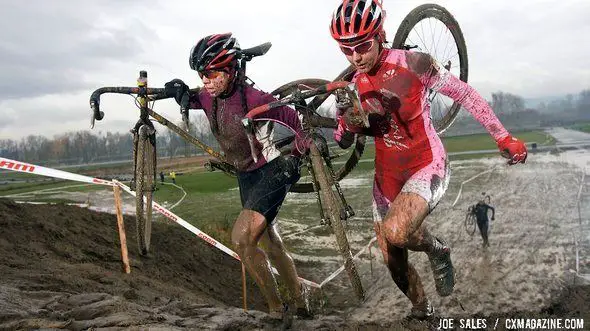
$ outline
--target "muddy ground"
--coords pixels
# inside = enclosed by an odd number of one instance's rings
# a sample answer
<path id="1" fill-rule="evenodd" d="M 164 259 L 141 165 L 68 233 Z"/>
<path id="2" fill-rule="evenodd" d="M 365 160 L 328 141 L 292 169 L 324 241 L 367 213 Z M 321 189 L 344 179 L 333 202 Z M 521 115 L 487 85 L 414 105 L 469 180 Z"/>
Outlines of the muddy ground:
<path id="1" fill-rule="evenodd" d="M 73 206 L 16 204 L 8 200 L 0 201 L 0 330 L 47 328 L 114 330 L 123 329 L 150 330 L 205 329 L 278 329 L 264 314 L 264 302 L 252 282 L 248 278 L 248 313 L 242 310 L 241 268 L 238 262 L 208 245 L 177 225 L 163 222 L 155 223 L 152 244 L 155 252 L 147 259 L 137 255 L 133 217 L 125 217 L 132 267 L 131 275 L 121 274 L 120 253 L 115 216 Z M 448 241 L 452 248 L 458 278 L 455 293 L 446 299 L 436 295 L 428 262 L 423 254 L 411 253 L 410 257 L 421 276 L 427 292 L 441 317 L 468 318 L 486 318 L 489 330 L 497 317 L 501 318 L 497 330 L 504 329 L 504 320 L 509 317 L 526 318 L 541 316 L 584 319 L 584 329 L 590 329 L 590 287 L 576 274 L 574 235 L 581 246 L 590 243 L 590 189 L 580 189 L 582 174 L 590 159 L 588 150 L 531 155 L 526 166 L 506 167 L 501 159 L 452 162 L 453 179 L 445 197 L 427 221 L 432 232 Z M 317 317 L 314 321 L 294 321 L 293 330 L 325 330 L 356 329 L 379 330 L 429 330 L 429 325 L 404 320 L 410 309 L 409 303 L 396 288 L 378 256 L 371 261 L 366 253 L 358 263 L 368 299 L 362 304 L 356 302 L 344 273 L 314 294 Z M 290 195 L 282 211 L 281 224 L 286 243 L 293 253 L 301 276 L 319 283 L 341 264 L 328 229 L 319 228 L 295 236 L 298 231 L 317 225 L 317 216 L 303 207 L 313 203 L 313 196 Z M 371 174 L 354 176 L 344 182 L 345 189 L 360 217 L 349 223 L 349 236 L 353 250 L 358 251 L 372 236 L 369 210 Z M 465 211 L 484 190 L 492 195 L 492 203 L 496 208 L 496 219 L 491 226 L 491 248 L 486 250 L 481 249 L 481 237 L 468 235 L 463 226 Z M 455 205 L 461 182 L 492 167 L 492 172 L 465 184 Z M 582 255 L 578 264 L 580 270 L 590 271 L 589 255 Z"/>

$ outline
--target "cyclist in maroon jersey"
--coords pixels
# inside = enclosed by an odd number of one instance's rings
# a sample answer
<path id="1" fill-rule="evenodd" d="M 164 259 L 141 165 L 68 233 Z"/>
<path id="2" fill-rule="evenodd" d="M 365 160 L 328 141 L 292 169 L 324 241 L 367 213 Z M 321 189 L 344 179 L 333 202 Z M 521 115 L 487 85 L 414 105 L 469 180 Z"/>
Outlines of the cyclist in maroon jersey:
<path id="1" fill-rule="evenodd" d="M 463 106 L 483 125 L 496 141 L 503 156 L 509 159 L 509 164 L 524 163 L 527 156 L 527 150 L 523 142 L 511 136 L 499 121 L 486 101 L 470 86 L 436 64 L 429 54 L 384 48 L 385 36 L 383 25 L 385 15 L 380 2 L 373 0 L 343 0 L 332 16 L 330 31 L 342 51 L 356 70 L 353 80 L 358 89 L 364 111 L 369 112 L 369 127 L 364 127 L 360 116 L 349 101 L 341 98 L 337 101 L 339 127 L 334 132 L 334 137 L 341 147 L 346 148 L 350 146 L 355 132 L 374 136 L 376 152 L 373 197 L 374 227 L 384 259 L 398 288 L 409 298 L 413 305 L 411 316 L 425 319 L 433 314 L 433 309 L 424 291 L 420 278 L 412 264 L 408 262 L 408 250 L 425 252 L 429 258 L 438 294 L 445 297 L 452 293 L 455 281 L 449 246 L 427 230 L 423 221 L 439 202 L 448 185 L 450 173 L 446 151 L 431 122 L 427 90 L 431 89 L 451 98 Z"/>
<path id="2" fill-rule="evenodd" d="M 266 253 L 257 246 L 262 241 L 271 259 L 278 270 L 296 305 L 296 314 L 302 318 L 310 318 L 311 314 L 305 294 L 292 259 L 286 251 L 275 222 L 278 211 L 291 185 L 298 181 L 300 177 L 299 168 L 300 156 L 306 148 L 302 139 L 302 128 L 296 111 L 288 107 L 275 108 L 266 113 L 265 117 L 281 122 L 298 134 L 295 143 L 296 149 L 294 155 L 284 157 L 268 137 L 267 126 L 258 127 L 257 135 L 259 139 L 255 147 L 256 160 L 252 155 L 248 139 L 241 121 L 248 110 L 275 100 L 272 96 L 238 80 L 238 60 L 236 55 L 241 49 L 231 33 L 211 35 L 203 38 L 192 48 L 189 61 L 191 69 L 196 70 L 201 78 L 204 86 L 198 93 L 189 96 L 189 109 L 203 109 L 209 121 L 211 129 L 219 144 L 227 161 L 237 169 L 241 201 L 243 209 L 234 224 L 231 236 L 233 245 L 249 273 L 253 277 L 267 301 L 272 318 L 283 319 L 287 308 L 282 299 Z M 188 86 L 178 78 L 165 84 L 167 96 L 174 97 L 179 104 L 189 91 Z"/>

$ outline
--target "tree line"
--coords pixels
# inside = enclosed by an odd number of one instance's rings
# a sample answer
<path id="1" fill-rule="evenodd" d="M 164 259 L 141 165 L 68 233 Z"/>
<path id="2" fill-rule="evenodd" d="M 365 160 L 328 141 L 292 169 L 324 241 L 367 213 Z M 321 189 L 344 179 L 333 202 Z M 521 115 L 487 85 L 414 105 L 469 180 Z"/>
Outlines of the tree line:
<path id="1" fill-rule="evenodd" d="M 51 138 L 40 135 L 30 135 L 19 140 L 9 139 L 0 139 L 0 156 L 21 161 L 43 165 L 63 165 L 95 163 L 113 161 L 128 160 L 132 157 L 133 145 L 133 135 L 129 132 L 93 132 L 89 130 L 81 130 L 56 135 Z M 175 133 L 165 128 L 158 128 L 156 145 L 158 157 L 188 156 L 203 153 L 200 149 L 186 142 Z M 191 116 L 189 132 L 208 145 L 214 148 L 220 147 L 209 129 L 208 121 L 203 113 Z M 182 127 L 181 123 L 176 124 Z"/>
<path id="2" fill-rule="evenodd" d="M 41 165 L 62 165 L 127 160 L 131 158 L 133 147 L 133 138 L 130 132 L 92 132 L 88 130 L 82 130 L 55 135 L 52 139 L 39 135 L 30 135 L 19 140 L 0 139 L 0 156 Z M 520 96 L 500 91 L 492 94 L 492 99 L 488 102 L 504 125 L 511 130 L 520 130 L 540 128 L 548 126 L 569 125 L 581 121 L 590 121 L 590 88 L 575 95 L 568 95 L 563 98 L 540 104 L 534 108 L 527 108 L 525 100 Z M 159 157 L 171 157 L 203 154 L 200 149 L 183 141 L 177 134 L 163 127 L 157 134 L 157 152 Z M 191 116 L 189 132 L 213 148 L 219 147 L 209 128 L 208 121 L 203 112 L 194 112 Z M 453 135 L 484 132 L 483 128 L 465 110 L 461 110 L 456 121 L 444 134 Z M 327 115 L 328 109 L 320 109 L 323 115 Z"/>

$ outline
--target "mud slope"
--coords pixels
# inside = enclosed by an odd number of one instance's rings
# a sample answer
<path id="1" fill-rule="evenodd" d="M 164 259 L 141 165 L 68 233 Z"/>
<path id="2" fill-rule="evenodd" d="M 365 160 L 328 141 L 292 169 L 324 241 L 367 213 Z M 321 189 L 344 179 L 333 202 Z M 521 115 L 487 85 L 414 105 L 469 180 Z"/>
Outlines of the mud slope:
<path id="1" fill-rule="evenodd" d="M 278 326 L 269 321 L 266 314 L 253 310 L 243 313 L 241 297 L 240 264 L 231 258 L 212 248 L 177 225 L 156 223 L 154 228 L 153 245 L 158 248 L 150 258 L 137 258 L 132 218 L 126 217 L 126 223 L 133 268 L 131 275 L 121 273 L 116 219 L 114 215 L 93 212 L 76 207 L 59 205 L 21 205 L 0 198 L 0 330 L 30 329 L 113 330 L 197 330 L 210 329 L 233 330 L 276 330 Z M 293 330 L 427 330 L 426 324 L 399 320 L 394 317 L 368 318 L 361 308 L 347 313 L 319 316 L 313 321 L 294 321 Z M 590 323 L 587 304 L 590 300 L 590 288 L 579 287 L 555 294 L 552 304 L 544 307 L 530 306 L 508 312 L 484 311 L 492 317 L 528 317 L 537 316 L 584 317 Z M 250 280 L 248 305 L 251 309 L 265 309 L 260 296 Z M 455 317 L 475 317 L 466 313 L 458 313 Z M 482 317 L 484 312 L 474 314 Z"/>
<path id="2" fill-rule="evenodd" d="M 132 274 L 126 275 L 121 272 L 120 249 L 115 215 L 92 212 L 82 208 L 60 205 L 45 206 L 16 204 L 8 200 L 0 199 L 0 280 L 0 328 L 12 329 L 20 318 L 37 318 L 60 322 L 71 320 L 89 320 L 102 315 L 113 315 L 116 320 L 125 321 L 125 315 L 133 316 L 134 324 L 143 324 L 161 320 L 158 307 L 181 316 L 190 315 L 192 310 L 216 306 L 241 306 L 241 267 L 239 263 L 214 249 L 178 226 L 160 223 L 155 223 L 152 245 L 158 248 L 150 258 L 138 258 L 133 219 L 126 216 L 126 230 L 132 262 Z M 249 286 L 249 306 L 263 309 L 262 300 L 254 286 Z"/>

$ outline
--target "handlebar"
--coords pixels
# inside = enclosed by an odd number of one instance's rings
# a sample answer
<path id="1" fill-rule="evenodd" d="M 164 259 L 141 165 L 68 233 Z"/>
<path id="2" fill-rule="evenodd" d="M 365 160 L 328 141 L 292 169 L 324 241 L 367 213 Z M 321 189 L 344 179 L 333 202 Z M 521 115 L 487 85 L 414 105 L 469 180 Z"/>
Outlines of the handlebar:
<path id="1" fill-rule="evenodd" d="M 128 95 L 140 93 L 140 87 L 103 87 L 94 91 L 91 95 L 89 103 L 92 112 L 91 123 L 91 128 L 95 127 L 94 126 L 94 121 L 96 120 L 101 121 L 104 117 L 104 112 L 100 110 L 100 96 L 105 93 L 128 94 Z M 146 91 L 147 97 L 149 101 L 153 101 L 165 99 L 170 98 L 164 94 L 164 88 L 147 88 Z M 190 93 L 197 93 L 201 88 L 190 89 Z M 185 109 L 188 109 L 188 98 L 186 98 L 186 105 Z"/>

